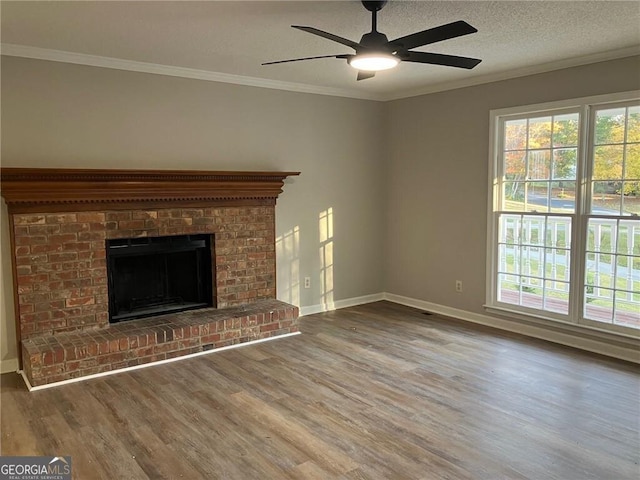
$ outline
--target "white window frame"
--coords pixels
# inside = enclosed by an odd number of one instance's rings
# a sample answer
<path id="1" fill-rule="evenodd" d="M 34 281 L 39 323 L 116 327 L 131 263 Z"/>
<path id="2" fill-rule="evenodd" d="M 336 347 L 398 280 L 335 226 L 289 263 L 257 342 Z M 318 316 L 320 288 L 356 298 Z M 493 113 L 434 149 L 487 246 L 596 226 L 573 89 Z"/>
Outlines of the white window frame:
<path id="1" fill-rule="evenodd" d="M 589 196 L 587 191 L 591 168 L 589 159 L 593 148 L 590 140 L 592 136 L 592 111 L 593 107 L 622 102 L 631 102 L 640 100 L 640 90 L 587 97 L 530 105 L 490 110 L 489 173 L 488 184 L 489 188 L 487 216 L 486 302 L 484 307 L 490 313 L 506 315 L 527 321 L 541 322 L 547 326 L 550 322 L 566 324 L 588 330 L 604 332 L 640 339 L 640 329 L 595 321 L 583 318 L 584 272 L 587 226 L 589 218 Z M 502 144 L 502 135 L 501 126 L 504 119 L 530 118 L 536 115 L 560 114 L 569 111 L 579 111 L 580 123 L 576 177 L 575 213 L 564 215 L 572 218 L 571 233 L 572 237 L 570 259 L 571 265 L 568 315 L 529 308 L 497 301 L 497 289 L 499 222 L 500 203 L 502 199 L 501 184 L 498 176 L 503 168 L 500 164 Z M 523 212 L 512 212 L 518 214 Z"/>

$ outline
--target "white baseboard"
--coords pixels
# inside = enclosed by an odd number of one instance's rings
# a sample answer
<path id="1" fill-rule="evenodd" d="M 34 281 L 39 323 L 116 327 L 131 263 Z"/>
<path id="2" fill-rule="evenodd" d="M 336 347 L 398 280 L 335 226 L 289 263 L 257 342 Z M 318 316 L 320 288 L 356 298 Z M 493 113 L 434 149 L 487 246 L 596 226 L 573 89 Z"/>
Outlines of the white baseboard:
<path id="1" fill-rule="evenodd" d="M 597 332 L 589 332 L 563 331 L 564 325 L 554 326 L 553 330 L 544 327 L 523 322 L 516 319 L 510 320 L 472 312 L 386 292 L 373 294 L 304 307 L 300 307 L 300 316 L 304 316 L 385 300 L 395 303 L 470 322 L 487 326 L 592 352 L 640 364 L 640 349 L 637 342 L 626 340 L 613 343 L 597 337 Z M 39 389 L 124 371 L 136 369 L 223 350 L 215 349 L 206 352 L 202 352 L 177 358 L 100 374 L 88 376 L 35 388 Z M 0 373 L 18 372 L 18 359 L 5 359 L 0 362 Z M 248 342 L 225 348 L 248 345 L 255 342 Z M 287 335 L 272 338 L 282 338 Z"/>
<path id="2" fill-rule="evenodd" d="M 537 325 L 521 321 L 517 319 L 505 319 L 476 313 L 389 293 L 384 293 L 383 298 L 389 301 L 454 318 L 504 330 L 604 355 L 640 364 L 640 342 L 624 338 L 619 341 L 611 342 L 597 336 L 606 337 L 596 331 L 576 332 L 576 327 L 570 328 L 560 324 L 554 325 L 552 329 L 541 325 Z"/>
<path id="3" fill-rule="evenodd" d="M 17 358 L 12 358 L 14 359 L 8 359 L 0 360 L 0 374 L 9 373 L 15 372 L 18 371 L 19 364 Z"/>
<path id="4" fill-rule="evenodd" d="M 379 294 L 374 294 L 357 297 L 353 297 L 348 299 L 333 301 L 325 303 L 313 305 L 312 306 L 300 307 L 300 316 L 305 316 L 345 308 L 378 301 L 384 300 L 384 293 L 377 293 Z"/>
<path id="5" fill-rule="evenodd" d="M 304 316 L 384 300 L 446 316 L 527 336 L 608 356 L 640 364 L 640 341 L 593 330 L 582 329 L 579 327 L 560 324 L 547 325 L 524 321 L 516 318 L 502 318 L 472 312 L 386 292 L 374 294 L 300 308 L 300 315 Z"/>

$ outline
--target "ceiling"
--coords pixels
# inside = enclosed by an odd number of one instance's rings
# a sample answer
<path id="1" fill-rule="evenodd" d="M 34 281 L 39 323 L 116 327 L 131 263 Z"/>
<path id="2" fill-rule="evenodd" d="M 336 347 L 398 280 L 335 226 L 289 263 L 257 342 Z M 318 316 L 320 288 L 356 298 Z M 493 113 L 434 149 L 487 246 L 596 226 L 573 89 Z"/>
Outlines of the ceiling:
<path id="1" fill-rule="evenodd" d="M 51 1 L 4 1 L 0 3 L 2 54 L 143 71 L 243 84 L 377 100 L 387 100 L 631 55 L 640 53 L 640 2 L 636 1 L 498 1 L 390 1 L 378 15 L 378 29 L 391 39 L 462 19 L 479 29 L 477 33 L 437 43 L 417 50 L 481 58 L 483 62 L 472 71 L 440 66 L 402 63 L 395 69 L 378 73 L 375 78 L 356 82 L 356 71 L 344 61 L 332 58 L 262 67 L 263 62 L 308 56 L 353 53 L 350 48 L 289 27 L 293 25 L 311 26 L 357 41 L 370 29 L 371 16 L 358 1 Z"/>

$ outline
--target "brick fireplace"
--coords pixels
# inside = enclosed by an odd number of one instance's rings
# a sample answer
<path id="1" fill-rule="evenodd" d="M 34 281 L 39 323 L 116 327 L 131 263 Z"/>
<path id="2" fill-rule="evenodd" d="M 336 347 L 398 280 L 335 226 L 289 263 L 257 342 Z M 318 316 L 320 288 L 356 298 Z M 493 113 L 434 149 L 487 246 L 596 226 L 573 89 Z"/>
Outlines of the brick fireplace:
<path id="1" fill-rule="evenodd" d="M 31 385 L 37 386 L 115 370 L 259 339 L 296 332 L 298 308 L 275 300 L 275 203 L 286 177 L 298 172 L 225 172 L 2 169 L 2 194 L 9 208 L 12 245 L 17 329 L 22 355 L 22 367 Z M 116 324 L 109 324 L 109 287 L 107 279 L 107 242 L 119 239 L 194 236 L 207 239 L 210 250 L 213 307 L 133 320 Z"/>

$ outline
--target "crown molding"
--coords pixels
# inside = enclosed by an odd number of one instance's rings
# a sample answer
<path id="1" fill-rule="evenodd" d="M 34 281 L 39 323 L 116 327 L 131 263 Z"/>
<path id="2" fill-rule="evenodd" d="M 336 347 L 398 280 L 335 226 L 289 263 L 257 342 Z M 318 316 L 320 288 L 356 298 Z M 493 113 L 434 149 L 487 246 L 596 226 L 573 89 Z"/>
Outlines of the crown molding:
<path id="1" fill-rule="evenodd" d="M 10 56 L 106 68 L 152 74 L 186 78 L 215 82 L 304 93 L 368 100 L 380 100 L 379 95 L 348 89 L 341 89 L 289 82 L 196 69 L 158 64 L 108 57 L 21 45 L 2 43 L 0 47 L 0 55 Z"/>
<path id="2" fill-rule="evenodd" d="M 383 95 L 379 97 L 379 101 L 391 101 L 423 95 L 473 86 L 506 80 L 584 65 L 640 55 L 640 45 L 630 47 L 577 57 L 536 65 L 529 66 L 475 77 L 470 77 L 462 80 L 446 82 L 411 90 L 406 90 L 395 94 Z"/>
<path id="3" fill-rule="evenodd" d="M 341 89 L 288 82 L 195 69 L 136 61 L 14 44 L 0 43 L 0 55 L 35 59 L 145 73 L 178 77 L 287 91 L 385 102 L 456 89 L 549 72 L 562 69 L 638 55 L 640 55 L 640 45 L 577 57 L 536 65 L 453 81 L 387 94 L 377 94 L 348 89 Z"/>

